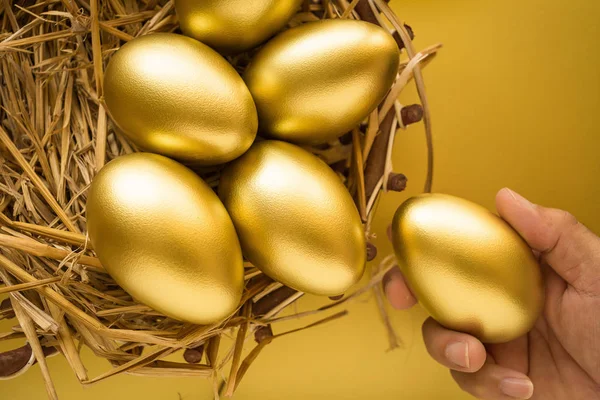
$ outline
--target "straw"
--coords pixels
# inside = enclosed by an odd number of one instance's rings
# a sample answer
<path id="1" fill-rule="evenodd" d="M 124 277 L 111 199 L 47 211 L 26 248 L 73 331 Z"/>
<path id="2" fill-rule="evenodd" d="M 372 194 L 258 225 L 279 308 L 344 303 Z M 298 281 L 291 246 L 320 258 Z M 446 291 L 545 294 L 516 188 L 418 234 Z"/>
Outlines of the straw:
<path id="1" fill-rule="evenodd" d="M 0 354 L 0 360 L 19 356 L 20 371 L 0 371 L 0 377 L 22 374 L 37 358 L 49 398 L 58 398 L 44 356 L 58 349 L 82 384 L 92 384 L 122 373 L 144 376 L 181 376 L 213 379 L 215 395 L 233 395 L 250 367 L 268 344 L 277 345 L 277 338 L 337 320 L 348 312 L 335 310 L 373 290 L 392 348 L 400 344 L 387 315 L 380 286 L 383 276 L 393 265 L 393 256 L 384 258 L 366 285 L 313 311 L 286 313 L 304 294 L 269 279 L 259 268 L 245 261 L 244 294 L 235 312 L 212 325 L 200 326 L 173 320 L 134 299 L 109 276 L 94 252 L 86 234 L 86 204 L 89 187 L 95 175 L 110 160 L 139 150 L 116 130 L 105 109 L 102 86 L 104 69 L 113 54 L 125 43 L 145 34 L 177 31 L 178 24 L 173 0 L 107 0 L 61 0 L 37 2 L 0 0 L 0 279 L 0 294 L 8 294 L 11 300 L 1 304 L 0 319 L 17 317 L 20 326 L 0 335 L 0 341 L 26 337 L 32 348 Z M 428 171 L 425 191 L 431 190 L 433 167 L 431 121 L 421 71 L 434 57 L 440 45 L 417 50 L 412 43 L 412 31 L 394 14 L 384 0 L 305 0 L 287 27 L 329 18 L 360 19 L 388 28 L 403 52 L 396 80 L 382 103 L 346 136 L 322 146 L 304 146 L 332 167 L 349 189 L 364 224 L 367 240 L 374 236 L 370 228 L 378 199 L 385 190 L 399 190 L 388 183 L 393 180 L 392 149 L 397 127 L 403 128 L 423 119 L 428 147 Z M 79 354 L 83 345 L 110 362 L 113 367 L 97 376 L 89 376 Z M 205 364 L 179 363 L 164 360 L 165 356 L 202 346 L 206 349 Z M 284 332 L 272 332 L 281 326 L 279 322 L 316 315 L 323 314 L 318 322 Z M 396 99 L 409 84 L 416 84 L 421 104 L 401 106 Z M 219 186 L 219 168 L 211 168 L 199 173 L 212 188 Z M 253 53 L 227 58 L 242 74 Z M 236 337 L 233 347 L 223 348 L 222 335 Z M 254 337 L 259 343 L 246 354 L 243 347 Z M 223 371 L 229 362 L 231 370 Z"/>

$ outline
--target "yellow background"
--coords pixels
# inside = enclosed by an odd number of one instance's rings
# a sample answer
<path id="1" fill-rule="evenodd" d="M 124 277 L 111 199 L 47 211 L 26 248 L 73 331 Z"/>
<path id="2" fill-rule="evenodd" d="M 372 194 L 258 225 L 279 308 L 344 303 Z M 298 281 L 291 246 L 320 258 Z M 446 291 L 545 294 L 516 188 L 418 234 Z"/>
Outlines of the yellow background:
<path id="1" fill-rule="evenodd" d="M 437 59 L 427 67 L 425 74 L 433 118 L 436 153 L 434 190 L 462 196 L 493 209 L 494 194 L 503 186 L 509 186 L 539 203 L 569 210 L 596 232 L 600 231 L 600 162 L 598 158 L 600 147 L 600 58 L 598 50 L 600 35 L 600 2 L 593 0 L 392 0 L 392 8 L 415 29 L 417 48 L 441 41 L 445 46 Z M 349 305 L 350 316 L 329 324 L 277 340 L 265 350 L 242 383 L 236 399 L 391 399 L 468 399 L 453 384 L 447 371 L 433 363 L 426 354 L 420 336 L 420 325 L 425 316 L 421 309 L 393 314 L 393 323 L 404 342 L 402 349 L 387 353 L 386 338 L 372 298 L 366 297 Z M 61 399 L 149 399 L 174 400 L 210 399 L 210 384 L 201 380 L 120 376 L 87 388 L 79 386 L 64 360 L 55 356 L 48 362 Z M 380 206 L 375 226 L 380 238 L 377 242 L 381 255 L 392 251 L 385 237 L 385 228 L 395 209 L 406 197 L 420 192 L 424 178 L 425 151 L 422 128 L 420 124 L 400 133 L 395 148 L 395 167 L 409 177 L 409 189 L 404 193 L 386 195 Z M 10 381 L 0 381 L 0 396 L 4 399 L 44 399 L 45 394 L 39 369 L 35 366 L 25 375 Z M 94 376 L 109 365 L 83 350 L 84 361 Z M 312 297 L 301 300 L 300 308 L 314 307 L 326 300 Z M 415 102 L 414 91 L 410 91 L 401 97 L 404 104 Z M 9 329 L 10 323 L 0 322 L 0 332 Z M 0 351 L 18 343 L 0 343 Z M 275 330 L 289 329 L 290 323 Z"/>

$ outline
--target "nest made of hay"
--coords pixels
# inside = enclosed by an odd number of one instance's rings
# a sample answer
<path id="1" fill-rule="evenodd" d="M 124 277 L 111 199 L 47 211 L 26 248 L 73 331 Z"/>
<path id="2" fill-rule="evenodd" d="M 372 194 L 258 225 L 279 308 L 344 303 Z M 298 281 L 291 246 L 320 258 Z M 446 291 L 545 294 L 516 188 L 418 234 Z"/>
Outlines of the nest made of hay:
<path id="1" fill-rule="evenodd" d="M 250 263 L 245 264 L 246 288 L 235 317 L 210 326 L 198 326 L 175 321 L 135 301 L 107 275 L 86 238 L 85 203 L 87 190 L 95 174 L 109 160 L 137 149 L 114 130 L 106 113 L 101 93 L 103 70 L 112 54 L 124 43 L 142 35 L 179 29 L 172 0 L 40 0 L 0 1 L 0 229 L 0 294 L 11 293 L 0 306 L 0 319 L 17 318 L 19 323 L 10 332 L 0 333 L 0 340 L 26 337 L 28 345 L 0 355 L 0 379 L 13 377 L 26 371 L 35 362 L 39 363 L 50 399 L 57 397 L 44 357 L 60 351 L 82 384 L 90 384 L 120 373 L 153 376 L 197 376 L 215 379 L 215 394 L 231 395 L 262 348 L 287 332 L 272 333 L 272 323 L 327 311 L 370 290 L 375 290 L 385 320 L 380 281 L 393 264 L 393 257 L 388 257 L 372 271 L 368 285 L 317 310 L 281 318 L 279 313 L 303 295 L 266 277 Z M 384 0 L 307 0 L 288 26 L 325 18 L 349 18 L 366 20 L 390 29 L 404 55 L 395 83 L 384 100 L 365 122 L 335 142 L 307 149 L 324 159 L 340 176 L 353 196 L 370 239 L 370 223 L 378 197 L 386 190 L 403 191 L 407 178 L 392 171 L 391 153 L 396 130 L 423 119 L 428 142 L 428 175 L 425 192 L 431 187 L 433 161 L 429 115 L 420 68 L 434 57 L 439 44 L 416 53 L 412 44 L 412 30 L 401 22 Z M 97 377 L 89 377 L 79 356 L 78 345 L 86 344 L 95 354 L 108 360 L 115 368 Z M 414 80 L 422 103 L 403 107 L 396 99 L 405 86 Z M 222 355 L 218 352 L 222 333 L 237 329 L 235 345 Z M 215 188 L 219 182 L 219 168 L 201 172 L 205 181 Z M 252 54 L 244 54 L 228 59 L 241 73 Z M 163 357 L 182 350 L 187 363 L 166 362 Z M 253 335 L 258 344 L 243 358 L 244 342 Z M 344 315 L 342 310 L 302 329 L 309 328 Z M 218 373 L 230 362 L 227 380 L 219 385 Z M 375 257 L 376 248 L 368 243 L 369 260 Z M 391 348 L 397 345 L 394 333 L 390 332 Z"/>

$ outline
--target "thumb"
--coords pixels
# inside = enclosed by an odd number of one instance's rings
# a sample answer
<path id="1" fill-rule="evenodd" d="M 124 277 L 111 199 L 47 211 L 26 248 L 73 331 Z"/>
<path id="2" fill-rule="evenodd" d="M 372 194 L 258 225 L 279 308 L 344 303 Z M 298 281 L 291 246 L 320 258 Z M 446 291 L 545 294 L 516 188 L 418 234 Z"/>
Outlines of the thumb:
<path id="1" fill-rule="evenodd" d="M 575 217 L 566 211 L 544 207 L 534 204 L 508 188 L 504 188 L 497 193 L 496 200 L 496 206 L 500 216 L 510 224 L 527 242 L 531 248 L 541 253 L 542 259 L 548 264 L 567 282 L 577 290 L 584 293 L 600 294 L 600 238 L 583 225 L 577 221 Z"/>

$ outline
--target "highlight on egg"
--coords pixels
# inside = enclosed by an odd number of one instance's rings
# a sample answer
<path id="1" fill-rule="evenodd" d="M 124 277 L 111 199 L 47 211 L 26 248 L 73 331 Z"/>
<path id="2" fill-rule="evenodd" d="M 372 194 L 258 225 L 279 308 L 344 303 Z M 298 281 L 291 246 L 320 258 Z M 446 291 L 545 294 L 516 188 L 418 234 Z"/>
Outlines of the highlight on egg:
<path id="1" fill-rule="evenodd" d="M 148 153 L 136 153 L 116 158 L 103 167 L 93 180 L 87 198 L 87 223 L 89 238 L 102 265 L 118 284 L 138 301 L 175 319 L 198 324 L 207 324 L 219 321 L 231 315 L 239 305 L 244 285 L 243 261 L 239 242 L 232 222 L 223 205 L 212 189 L 190 169 L 166 157 Z"/>
<path id="2" fill-rule="evenodd" d="M 401 205 L 395 213 L 392 225 L 392 241 L 399 264 L 407 283 L 422 305 L 434 319 L 447 328 L 471 334 L 488 343 L 507 342 L 527 333 L 533 326 L 541 312 L 544 299 L 544 290 L 539 266 L 531 250 L 524 240 L 502 219 L 481 206 L 461 198 L 444 194 L 424 194 L 409 199 Z"/>
<path id="3" fill-rule="evenodd" d="M 257 46 L 281 30 L 299 9 L 303 0 L 175 0 L 175 7 L 182 32 L 186 35 L 196 39 L 216 49 L 221 53 L 230 54 L 242 52 Z"/>
<path id="4" fill-rule="evenodd" d="M 384 29 L 368 22 L 342 19 L 334 19 L 307 23 L 285 31 L 268 42 L 253 58 L 244 74 L 244 78 L 257 106 L 260 130 L 265 136 L 301 144 L 318 144 L 333 140 L 353 129 L 367 117 L 385 97 L 397 75 L 400 53 L 394 38 Z"/>
<path id="5" fill-rule="evenodd" d="M 225 163 L 243 154 L 252 144 L 256 136 L 258 120 L 255 105 L 248 89 L 236 70 L 220 55 L 208 46 L 188 37 L 171 33 L 155 33 L 139 37 L 125 44 L 112 56 L 104 75 L 104 99 L 110 116 L 118 129 L 142 150 L 164 155 L 187 164 L 205 166 Z"/>
<path id="6" fill-rule="evenodd" d="M 222 171 L 218 193 L 231 217 L 239 237 L 244 256 L 268 276 L 294 289 L 312 294 L 332 296 L 342 294 L 361 279 L 366 261 L 366 245 L 365 234 L 359 214 L 347 189 L 329 166 L 312 154 L 297 146 L 279 141 L 262 141 L 254 144 L 248 152 L 230 164 Z"/>

